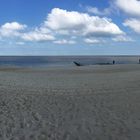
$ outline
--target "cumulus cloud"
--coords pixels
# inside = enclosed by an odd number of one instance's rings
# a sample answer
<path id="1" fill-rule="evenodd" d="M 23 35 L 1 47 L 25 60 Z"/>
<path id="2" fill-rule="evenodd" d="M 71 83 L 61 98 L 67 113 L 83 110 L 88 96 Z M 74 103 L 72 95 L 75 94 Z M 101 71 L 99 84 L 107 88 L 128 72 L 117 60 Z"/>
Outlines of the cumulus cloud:
<path id="1" fill-rule="evenodd" d="M 128 19 L 122 24 L 125 26 L 130 28 L 135 31 L 135 32 L 140 34 L 140 20 L 139 19 L 135 19 L 131 18 L 133 19 Z"/>
<path id="2" fill-rule="evenodd" d="M 92 38 L 88 38 L 84 39 L 84 42 L 90 44 L 96 44 L 101 42 L 101 41 L 97 39 L 92 39 L 94 38 L 90 39 Z"/>
<path id="3" fill-rule="evenodd" d="M 118 36 L 114 38 L 112 38 L 113 41 L 118 42 L 130 42 L 134 41 L 131 37 L 125 36 Z"/>
<path id="4" fill-rule="evenodd" d="M 54 36 L 50 34 L 52 32 L 49 29 L 45 28 L 42 26 L 38 28 L 36 28 L 32 31 L 30 31 L 28 32 L 23 29 L 27 28 L 27 25 L 18 23 L 19 22 L 12 22 L 10 23 L 6 23 L 0 27 L 0 36 L 5 37 L 17 37 L 22 39 L 26 41 L 47 41 L 54 40 L 55 38 Z M 19 43 L 18 45 L 20 45 Z"/>
<path id="5" fill-rule="evenodd" d="M 110 8 L 106 8 L 102 10 L 100 10 L 96 7 L 87 6 L 86 8 L 87 12 L 97 15 L 102 15 L 100 16 L 109 15 L 111 13 L 111 9 Z"/>
<path id="6" fill-rule="evenodd" d="M 19 23 L 17 22 L 12 22 L 10 23 L 6 23 L 0 27 L 3 29 L 8 30 L 22 30 L 26 28 L 27 26 Z"/>
<path id="7" fill-rule="evenodd" d="M 86 13 L 82 13 L 75 11 L 69 11 L 57 8 L 54 8 L 48 15 L 44 22 L 39 26 L 33 29 L 34 28 L 27 28 L 27 25 L 18 23 L 18 22 L 5 23 L 4 25 L 0 26 L 0 37 L 18 37 L 22 43 L 22 41 L 34 41 L 38 42 L 43 41 L 51 41 L 56 44 L 75 44 L 77 39 L 83 38 L 86 43 L 90 44 L 95 43 L 99 43 L 99 39 L 94 39 L 92 38 L 103 37 L 114 37 L 116 36 L 125 34 L 111 19 L 104 17 L 102 18 L 98 16 L 90 16 L 90 15 Z M 61 40 L 57 39 L 59 38 L 63 38 Z M 76 38 L 72 38 L 73 35 Z M 99 12 L 97 8 L 96 10 L 98 11 Z"/>
<path id="8" fill-rule="evenodd" d="M 118 7 L 123 11 L 128 14 L 136 16 L 140 16 L 140 1 L 138 0 L 115 0 L 115 3 L 117 6 Z"/>
<path id="9" fill-rule="evenodd" d="M 0 35 L 6 37 L 8 37 L 19 36 L 21 31 L 25 29 L 27 26 L 25 24 L 21 24 L 17 22 L 12 22 L 10 23 L 6 23 L 0 27 Z"/>
<path id="10" fill-rule="evenodd" d="M 123 34 L 123 32 L 116 24 L 111 21 L 111 19 L 105 18 L 101 18 L 97 16 L 91 16 L 85 13 L 82 13 L 74 11 L 69 11 L 57 8 L 54 8 L 48 16 L 44 24 L 46 27 L 51 29 L 52 30 L 57 31 L 61 30 L 69 32 L 70 34 L 74 34 L 86 36 L 90 35 L 95 36 L 107 36 L 114 35 Z"/>
<path id="11" fill-rule="evenodd" d="M 47 34 L 44 34 L 40 32 L 34 32 L 36 31 L 33 32 L 25 33 L 20 37 L 26 41 L 50 41 L 55 40 L 55 37 L 51 35 Z"/>
<path id="12" fill-rule="evenodd" d="M 62 39 L 64 40 L 55 40 L 54 43 L 57 44 L 70 44 L 68 45 L 73 44 L 77 43 L 73 40 L 68 40 Z"/>

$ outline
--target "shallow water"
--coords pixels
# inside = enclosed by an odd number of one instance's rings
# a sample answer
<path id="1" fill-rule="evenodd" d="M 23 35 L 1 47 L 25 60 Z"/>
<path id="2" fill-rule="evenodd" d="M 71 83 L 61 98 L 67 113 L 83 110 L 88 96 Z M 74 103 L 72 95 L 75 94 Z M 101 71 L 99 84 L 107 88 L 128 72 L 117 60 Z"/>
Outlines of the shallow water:
<path id="1" fill-rule="evenodd" d="M 135 64 L 139 63 L 140 56 L 0 56 L 0 66 L 24 66 L 34 67 L 42 66 L 40 67 L 58 66 L 69 66 L 74 65 L 73 62 L 74 60 L 82 65 L 86 65 L 103 64 L 112 64 L 114 59 L 116 64 Z"/>

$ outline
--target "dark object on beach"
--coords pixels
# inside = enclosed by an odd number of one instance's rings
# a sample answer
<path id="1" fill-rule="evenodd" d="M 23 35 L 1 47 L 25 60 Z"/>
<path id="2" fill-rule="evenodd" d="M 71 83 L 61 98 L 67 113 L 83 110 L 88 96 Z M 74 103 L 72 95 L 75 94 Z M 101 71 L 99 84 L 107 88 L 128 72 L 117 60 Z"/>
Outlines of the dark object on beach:
<path id="1" fill-rule="evenodd" d="M 108 62 L 106 63 L 95 63 L 98 65 L 111 65 L 113 64 Z"/>
<path id="2" fill-rule="evenodd" d="M 115 64 L 115 60 L 113 60 L 113 66 Z"/>
<path id="3" fill-rule="evenodd" d="M 77 66 L 83 66 L 81 64 L 74 61 L 72 62 Z"/>
<path id="4" fill-rule="evenodd" d="M 140 63 L 140 58 L 139 60 L 139 65 Z"/>

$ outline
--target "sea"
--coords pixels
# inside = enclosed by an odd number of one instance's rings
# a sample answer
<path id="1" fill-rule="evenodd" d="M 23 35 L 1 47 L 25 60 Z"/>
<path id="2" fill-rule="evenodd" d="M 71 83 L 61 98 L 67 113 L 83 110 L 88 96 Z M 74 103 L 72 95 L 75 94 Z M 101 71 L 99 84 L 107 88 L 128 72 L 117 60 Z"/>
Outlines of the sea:
<path id="1" fill-rule="evenodd" d="M 140 60 L 140 56 L 0 56 L 0 66 L 9 66 L 26 67 L 45 67 L 62 66 L 73 66 L 75 65 L 74 62 L 78 63 L 81 65 L 108 65 L 113 63 L 114 60 L 115 64 L 138 64 Z"/>

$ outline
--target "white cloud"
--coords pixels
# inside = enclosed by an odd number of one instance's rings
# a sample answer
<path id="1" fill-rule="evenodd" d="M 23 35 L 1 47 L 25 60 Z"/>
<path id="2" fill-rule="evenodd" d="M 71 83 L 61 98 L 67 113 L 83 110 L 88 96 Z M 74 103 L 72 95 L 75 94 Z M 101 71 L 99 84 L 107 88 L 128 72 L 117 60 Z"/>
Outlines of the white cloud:
<path id="1" fill-rule="evenodd" d="M 39 26 L 41 27 L 37 27 L 33 30 L 28 32 L 26 32 L 22 34 L 21 33 L 21 38 L 25 40 L 26 41 L 34 41 L 38 42 L 43 41 L 50 41 L 55 40 L 55 38 L 52 34 L 52 31 L 48 28 L 44 27 L 44 25 Z"/>
<path id="2" fill-rule="evenodd" d="M 27 26 L 23 24 L 21 24 L 17 22 L 12 22 L 10 23 L 6 23 L 0 27 L 0 35 L 6 37 L 10 37 L 19 36 L 21 31 L 25 29 Z"/>
<path id="3" fill-rule="evenodd" d="M 66 36 L 70 35 L 70 32 L 68 30 L 59 30 L 54 32 L 57 34 L 64 35 L 68 35 Z"/>
<path id="4" fill-rule="evenodd" d="M 86 8 L 87 12 L 97 15 L 101 15 L 101 16 L 105 15 L 109 15 L 111 11 L 110 8 L 106 8 L 102 10 L 100 10 L 96 7 L 87 6 Z"/>
<path id="5" fill-rule="evenodd" d="M 53 32 L 48 28 L 46 28 L 43 24 L 39 27 L 37 27 L 33 30 L 36 32 L 38 32 L 44 34 L 51 34 Z"/>
<path id="6" fill-rule="evenodd" d="M 20 37 L 26 41 L 50 41 L 55 40 L 55 37 L 51 35 L 47 34 L 44 34 L 40 32 L 34 32 L 36 31 L 33 32 L 25 33 Z"/>
<path id="7" fill-rule="evenodd" d="M 97 39 L 93 39 L 87 38 L 83 40 L 85 41 L 83 42 L 90 44 L 96 44 L 101 42 L 101 41 Z"/>
<path id="8" fill-rule="evenodd" d="M 133 39 L 127 36 L 118 36 L 114 38 L 112 38 L 113 41 L 118 42 L 130 42 L 135 41 Z"/>
<path id="9" fill-rule="evenodd" d="M 61 30 L 69 32 L 69 34 L 74 34 L 86 36 L 90 35 L 91 36 L 107 36 L 114 35 L 123 34 L 123 30 L 122 32 L 119 27 L 110 20 L 112 19 L 105 18 L 101 18 L 97 16 L 91 16 L 85 13 L 81 13 L 74 11 L 69 11 L 57 8 L 54 8 L 48 16 L 44 24 L 44 27 L 49 28 L 54 31 L 58 31 Z"/>
<path id="10" fill-rule="evenodd" d="M 136 33 L 140 33 L 140 20 L 136 19 L 128 19 L 122 24 L 125 26 L 130 28 L 136 32 Z"/>
<path id="11" fill-rule="evenodd" d="M 6 23 L 0 27 L 0 36 L 5 37 L 17 37 L 22 39 L 26 41 L 47 41 L 54 40 L 55 38 L 52 34 L 51 36 L 51 31 L 49 29 L 45 28 L 42 25 L 40 28 L 36 28 L 32 31 L 30 31 L 28 32 L 23 29 L 27 28 L 27 26 L 23 24 L 21 24 L 17 22 L 12 22 L 10 23 Z M 22 44 L 17 44 L 20 45 Z"/>
<path id="12" fill-rule="evenodd" d="M 140 1 L 138 0 L 115 0 L 115 3 L 117 6 L 118 7 L 126 13 L 132 15 L 136 16 L 140 16 Z"/>
<path id="13" fill-rule="evenodd" d="M 43 41 L 52 41 L 52 43 L 59 44 L 74 44 L 76 43 L 76 39 L 84 38 L 84 42 L 91 44 L 95 43 L 99 43 L 100 40 L 94 38 L 101 37 L 114 37 L 116 36 L 125 34 L 111 19 L 104 17 L 105 18 L 101 18 L 98 16 L 90 16 L 90 15 L 86 13 L 82 13 L 74 11 L 69 11 L 57 8 L 54 8 L 48 15 L 45 21 L 39 26 L 33 29 L 28 28 L 27 27 L 26 25 L 18 23 L 18 22 L 5 23 L 4 25 L 0 26 L 0 37 L 18 37 L 20 43 L 21 42 L 26 41 L 30 41 L 34 42 L 34 41 L 38 42 Z M 64 38 L 66 39 L 59 40 L 58 37 L 60 38 Z M 97 8 L 96 10 L 98 11 L 99 12 Z"/>
<path id="14" fill-rule="evenodd" d="M 53 42 L 56 44 L 67 44 L 72 45 L 70 44 L 75 44 L 76 42 L 72 40 L 68 40 L 62 39 L 64 40 L 57 40 Z"/>
<path id="15" fill-rule="evenodd" d="M 3 29 L 6 30 L 22 30 L 26 28 L 27 26 L 19 23 L 17 22 L 12 22 L 10 23 L 6 23 L 0 27 Z"/>

